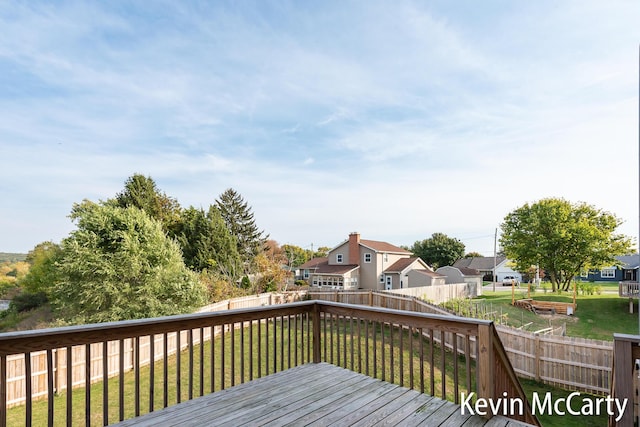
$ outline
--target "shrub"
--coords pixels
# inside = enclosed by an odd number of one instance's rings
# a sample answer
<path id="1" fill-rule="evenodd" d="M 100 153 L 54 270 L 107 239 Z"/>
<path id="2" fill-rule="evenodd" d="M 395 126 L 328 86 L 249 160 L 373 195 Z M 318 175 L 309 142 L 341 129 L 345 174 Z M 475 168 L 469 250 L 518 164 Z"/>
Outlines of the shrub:
<path id="1" fill-rule="evenodd" d="M 25 292 L 15 296 L 12 300 L 10 304 L 10 310 L 14 310 L 18 313 L 28 311 L 34 309 L 43 305 L 48 302 L 47 298 L 44 292 L 32 293 Z"/>

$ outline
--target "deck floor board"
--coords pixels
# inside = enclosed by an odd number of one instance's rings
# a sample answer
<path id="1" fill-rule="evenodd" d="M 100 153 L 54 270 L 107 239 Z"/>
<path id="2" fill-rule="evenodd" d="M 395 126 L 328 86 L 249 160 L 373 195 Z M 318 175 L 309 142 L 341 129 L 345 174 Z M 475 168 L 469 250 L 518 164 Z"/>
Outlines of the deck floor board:
<path id="1" fill-rule="evenodd" d="M 314 426 L 356 426 L 360 427 L 401 425 L 406 426 L 420 426 L 514 427 L 528 425 L 502 417 L 494 417 L 488 421 L 478 416 L 462 415 L 459 405 L 412 390 L 326 363 L 303 365 L 270 375 L 172 406 L 118 423 L 118 427 L 175 426 Z"/>

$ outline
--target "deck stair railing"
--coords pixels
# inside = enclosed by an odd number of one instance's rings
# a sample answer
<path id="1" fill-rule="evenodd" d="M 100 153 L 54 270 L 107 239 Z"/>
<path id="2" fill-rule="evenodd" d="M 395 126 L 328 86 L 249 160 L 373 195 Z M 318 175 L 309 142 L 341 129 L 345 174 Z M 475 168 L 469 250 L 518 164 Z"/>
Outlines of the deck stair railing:
<path id="1" fill-rule="evenodd" d="M 320 301 L 304 301 L 289 304 L 186 315 L 0 334 L 0 427 L 8 425 L 104 425 L 133 417 L 299 365 L 324 361 L 458 403 L 462 393 L 476 393 L 476 399 L 517 398 L 526 403 L 522 414 L 506 414 L 512 418 L 539 425 L 511 366 L 492 322 L 480 320 Z M 25 380 L 11 387 L 25 387 L 27 399 L 23 408 L 8 409 L 7 358 L 20 356 Z M 32 398 L 31 388 L 41 378 L 47 383 L 46 392 L 41 398 Z M 46 366 L 32 366 L 32 353 L 46 352 Z M 56 388 L 54 378 L 63 375 L 69 387 Z M 72 388 L 79 373 L 86 379 L 79 388 Z M 185 350 L 170 354 L 170 344 Z M 34 370 L 45 371 L 44 377 L 34 377 Z M 129 361 L 133 369 L 127 372 Z"/>

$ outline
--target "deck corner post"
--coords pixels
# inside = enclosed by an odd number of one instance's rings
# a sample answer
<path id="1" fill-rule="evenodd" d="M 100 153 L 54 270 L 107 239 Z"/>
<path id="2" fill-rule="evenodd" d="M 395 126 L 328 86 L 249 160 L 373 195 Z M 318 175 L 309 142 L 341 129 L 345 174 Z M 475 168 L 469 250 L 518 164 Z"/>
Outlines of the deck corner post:
<path id="1" fill-rule="evenodd" d="M 478 325 L 478 333 L 477 337 L 478 341 L 477 368 L 477 392 L 478 398 L 488 399 L 490 401 L 495 398 L 495 358 L 493 338 L 493 323 Z M 487 418 L 491 418 L 490 410 L 487 414 Z"/>
<path id="2" fill-rule="evenodd" d="M 634 362 L 632 358 L 632 344 L 629 340 L 620 339 L 614 335 L 614 356 L 613 367 L 614 365 L 613 380 L 614 388 L 611 392 L 612 397 L 619 399 L 629 399 L 632 403 L 634 400 L 634 394 L 633 375 L 629 375 L 630 372 L 634 373 Z M 634 410 L 624 412 L 621 420 L 615 425 L 624 426 L 632 426 L 634 422 Z"/>
<path id="3" fill-rule="evenodd" d="M 313 317 L 312 322 L 313 332 L 313 363 L 320 363 L 321 361 L 320 341 L 321 337 L 320 314 L 320 305 L 317 301 L 313 306 Z"/>

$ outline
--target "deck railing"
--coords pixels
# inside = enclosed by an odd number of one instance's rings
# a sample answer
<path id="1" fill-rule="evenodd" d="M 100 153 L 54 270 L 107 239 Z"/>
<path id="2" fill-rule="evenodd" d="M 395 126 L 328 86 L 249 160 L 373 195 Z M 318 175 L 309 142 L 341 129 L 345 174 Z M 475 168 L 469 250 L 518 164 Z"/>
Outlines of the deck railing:
<path id="1" fill-rule="evenodd" d="M 619 281 L 619 297 L 636 297 L 640 296 L 640 283 L 632 281 Z"/>
<path id="2" fill-rule="evenodd" d="M 610 396 L 621 401 L 627 400 L 627 408 L 631 407 L 634 409 L 625 411 L 617 422 L 610 415 L 609 422 L 609 426 L 633 426 L 638 424 L 633 422 L 640 421 L 639 401 L 640 385 L 640 336 L 636 335 L 618 334 L 614 334 L 614 355 Z"/>
<path id="3" fill-rule="evenodd" d="M 307 301 L 276 306 L 241 309 L 217 312 L 0 334 L 0 417 L 0 427 L 24 421 L 24 425 L 64 423 L 68 425 L 104 425 L 148 412 L 305 363 L 326 361 L 358 372 L 458 402 L 462 393 L 476 393 L 477 398 L 499 398 L 510 397 L 527 400 L 511 366 L 492 322 L 487 321 L 318 301 Z M 16 354 L 22 356 L 27 399 L 21 419 L 16 420 L 14 408 L 7 412 L 7 358 Z M 31 399 L 32 376 L 31 353 L 46 351 L 47 394 L 38 400 Z M 60 394 L 53 384 L 57 369 L 63 370 L 69 384 L 73 384 L 74 369 L 85 369 L 85 378 L 94 378 L 96 385 L 88 381 L 77 390 Z M 167 342 L 186 340 L 186 349 L 172 356 L 167 353 Z M 539 425 L 526 402 L 524 414 L 513 414 L 512 418 Z M 115 355 L 118 360 L 115 378 L 104 380 L 101 373 L 113 372 L 108 363 Z M 131 342 L 132 372 L 125 372 L 126 342 Z M 142 342 L 148 342 L 149 357 L 156 362 L 143 367 Z M 78 348 L 82 349 L 82 365 L 73 360 Z M 53 355 L 64 353 L 69 356 L 60 363 Z"/>

